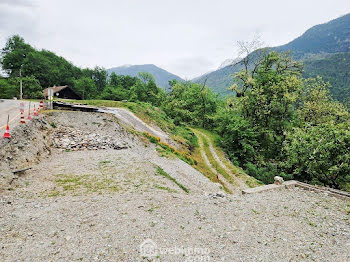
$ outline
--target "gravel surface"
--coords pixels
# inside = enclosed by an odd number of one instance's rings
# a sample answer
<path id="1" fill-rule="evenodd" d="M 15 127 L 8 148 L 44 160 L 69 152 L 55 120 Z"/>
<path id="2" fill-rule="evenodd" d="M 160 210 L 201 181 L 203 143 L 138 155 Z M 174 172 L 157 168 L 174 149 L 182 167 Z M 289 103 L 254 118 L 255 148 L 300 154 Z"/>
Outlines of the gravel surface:
<path id="1" fill-rule="evenodd" d="M 261 193 L 256 195 L 214 198 L 205 195 L 149 191 L 130 192 L 96 195 L 31 198 L 16 197 L 15 194 L 4 196 L 1 201 L 0 226 L 0 259 L 4 261 L 151 261 L 141 258 L 140 245 L 147 239 L 152 239 L 161 250 L 168 248 L 201 248 L 209 251 L 209 261 L 350 261 L 349 217 L 346 203 L 336 199 L 301 190 L 292 189 L 288 190 Z M 153 261 L 185 261 L 192 256 L 158 253 L 159 257 Z"/>
<path id="2" fill-rule="evenodd" d="M 121 150 L 110 149 L 82 150 L 67 152 L 53 147 L 31 170 L 22 175 L 4 191 L 0 193 L 0 261 L 332 261 L 350 261 L 350 203 L 346 201 L 296 188 L 265 192 L 251 195 L 225 195 L 217 184 L 213 183 L 189 165 L 178 159 L 161 157 L 153 144 L 146 143 L 127 131 L 113 116 L 99 113 L 55 112 L 45 117 L 48 141 L 53 140 L 60 127 L 87 131 L 100 137 L 111 136 L 114 141 L 128 146 Z M 54 123 L 58 128 L 50 128 L 49 123 Z M 159 173 L 161 167 L 168 176 Z M 44 145 L 38 144 L 38 151 Z M 188 188 L 187 194 L 182 188 Z"/>
<path id="3" fill-rule="evenodd" d="M 121 122 L 132 127 L 136 130 L 140 132 L 147 132 L 154 136 L 158 137 L 164 142 L 175 147 L 179 147 L 178 146 L 170 137 L 170 136 L 158 127 L 156 126 L 151 126 L 144 122 L 129 110 L 122 108 L 108 108 L 100 111 L 110 112 L 110 113 L 115 115 Z"/>

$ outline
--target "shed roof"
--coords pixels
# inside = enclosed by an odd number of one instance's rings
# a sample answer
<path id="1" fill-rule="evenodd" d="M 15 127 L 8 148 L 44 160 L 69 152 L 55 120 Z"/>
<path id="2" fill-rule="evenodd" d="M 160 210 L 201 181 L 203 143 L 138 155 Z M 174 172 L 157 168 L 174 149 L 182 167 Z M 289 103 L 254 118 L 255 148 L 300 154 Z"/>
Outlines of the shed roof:
<path id="1" fill-rule="evenodd" d="M 44 96 L 48 96 L 48 89 L 51 88 L 53 89 L 53 93 L 56 93 L 68 87 L 67 85 L 63 86 L 55 86 L 44 89 L 43 92 Z"/>

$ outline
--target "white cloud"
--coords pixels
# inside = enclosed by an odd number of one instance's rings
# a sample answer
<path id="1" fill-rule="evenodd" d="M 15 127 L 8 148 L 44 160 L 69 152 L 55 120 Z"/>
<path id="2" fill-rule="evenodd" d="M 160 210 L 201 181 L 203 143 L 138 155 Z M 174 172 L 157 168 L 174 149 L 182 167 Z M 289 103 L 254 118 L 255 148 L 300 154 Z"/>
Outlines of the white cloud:
<path id="1" fill-rule="evenodd" d="M 43 48 L 51 50 L 80 66 L 89 67 L 100 65 L 107 68 L 127 64 L 142 64 L 153 63 L 184 78 L 191 78 L 216 68 L 226 59 L 236 57 L 235 41 L 249 39 L 258 31 L 266 44 L 272 46 L 283 44 L 293 39 L 315 24 L 326 22 L 350 11 L 350 4 L 348 0 L 337 0 L 333 1 L 323 0 L 304 1 L 300 0 L 289 1 L 269 0 L 265 1 L 199 0 L 149 0 L 145 1 L 135 0 L 122 1 L 102 0 L 98 1 L 86 0 L 38 0 L 34 1 L 16 0 L 0 0 L 0 43 L 3 47 L 6 38 L 14 34 L 20 34 L 31 44 L 38 48 Z"/>

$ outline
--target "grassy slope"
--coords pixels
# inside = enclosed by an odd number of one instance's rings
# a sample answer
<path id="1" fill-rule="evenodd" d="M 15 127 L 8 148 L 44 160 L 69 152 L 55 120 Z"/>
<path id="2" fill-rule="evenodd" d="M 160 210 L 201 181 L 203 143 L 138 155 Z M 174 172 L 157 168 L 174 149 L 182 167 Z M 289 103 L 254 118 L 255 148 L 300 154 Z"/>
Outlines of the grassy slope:
<path id="1" fill-rule="evenodd" d="M 216 134 L 207 130 L 203 129 L 196 129 L 200 132 L 196 132 L 197 135 L 201 136 L 201 138 L 204 143 L 204 149 L 212 166 L 231 184 L 236 184 L 234 177 L 227 173 L 227 171 L 219 165 L 216 160 L 210 151 L 209 147 L 209 141 L 205 137 L 200 135 L 200 133 L 204 133 L 211 141 L 210 141 L 213 145 L 216 153 L 224 164 L 227 169 L 235 176 L 243 180 L 247 186 L 251 187 L 255 187 L 262 184 L 261 182 L 252 177 L 248 175 L 241 169 L 233 165 L 227 158 L 223 150 L 218 146 L 220 137 Z"/>

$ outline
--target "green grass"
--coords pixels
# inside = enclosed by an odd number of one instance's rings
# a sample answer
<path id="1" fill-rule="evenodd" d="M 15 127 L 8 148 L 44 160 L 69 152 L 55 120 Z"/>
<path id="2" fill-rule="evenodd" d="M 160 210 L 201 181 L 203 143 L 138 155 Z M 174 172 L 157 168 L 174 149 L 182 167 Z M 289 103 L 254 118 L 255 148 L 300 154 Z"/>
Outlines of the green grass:
<path id="1" fill-rule="evenodd" d="M 195 160 L 197 164 L 193 167 L 196 169 L 202 174 L 208 178 L 211 181 L 215 183 L 220 183 L 223 190 L 228 193 L 232 193 L 230 191 L 220 179 L 218 180 L 215 173 L 212 172 L 211 169 L 206 163 L 202 157 L 201 152 L 201 150 L 199 146 L 196 146 L 191 154 L 192 159 L 194 159 Z"/>
<path id="2" fill-rule="evenodd" d="M 210 150 L 208 141 L 207 140 L 204 136 L 199 135 L 203 142 L 204 148 L 204 150 L 207 156 L 209 161 L 214 169 L 226 179 L 230 184 L 237 185 L 235 180 L 231 175 L 227 173 L 225 169 L 221 167 L 221 166 L 216 160 Z"/>
<path id="3" fill-rule="evenodd" d="M 180 151 L 173 147 L 163 142 L 161 142 L 159 137 L 152 136 L 151 134 L 144 132 L 145 133 L 141 133 L 150 140 L 148 141 L 157 145 L 170 154 L 172 154 L 190 165 L 194 166 L 198 163 L 187 153 L 182 151 Z"/>
<path id="4" fill-rule="evenodd" d="M 220 166 L 212 155 L 210 151 L 207 139 L 199 133 L 204 133 L 210 140 L 213 145 L 215 151 L 221 161 L 230 172 L 236 176 L 242 179 L 248 187 L 252 188 L 263 184 L 263 183 L 252 177 L 248 175 L 240 168 L 233 165 L 231 161 L 228 160 L 224 152 L 220 146 L 220 136 L 214 133 L 207 130 L 201 129 L 195 129 L 199 132 L 196 133 L 202 138 L 204 145 L 206 154 L 208 155 L 209 160 L 214 168 L 226 179 L 231 183 L 230 179 L 233 179 L 232 176 L 227 173 L 227 171 Z M 231 177 L 228 179 L 227 176 Z"/>
<path id="5" fill-rule="evenodd" d="M 81 175 L 71 174 L 59 174 L 57 176 L 56 183 L 63 188 L 63 191 L 73 192 L 75 193 L 81 191 L 89 193 L 96 192 L 100 193 L 103 191 L 116 192 L 120 190 L 120 188 L 113 179 L 102 177 L 96 177 L 96 175 L 85 174 Z"/>
<path id="6" fill-rule="evenodd" d="M 166 187 L 162 186 L 156 184 L 154 187 L 161 190 L 164 190 L 170 193 L 175 193 L 178 191 L 168 188 L 170 187 Z"/>
<path id="7" fill-rule="evenodd" d="M 105 161 L 101 161 L 98 163 L 103 165 L 104 164 L 108 164 L 112 162 L 109 160 L 103 160 Z"/>
<path id="8" fill-rule="evenodd" d="M 56 197 L 60 195 L 60 191 L 56 190 L 51 191 L 48 195 L 48 197 Z"/>
<path id="9" fill-rule="evenodd" d="M 157 147 L 156 150 L 158 152 L 159 156 L 167 158 L 175 158 L 176 156 L 172 153 L 160 147 Z"/>
<path id="10" fill-rule="evenodd" d="M 157 166 L 157 174 L 158 174 L 166 178 L 175 183 L 178 187 L 184 191 L 184 192 L 189 193 L 189 189 L 188 189 L 180 183 L 174 178 L 164 171 L 161 167 Z"/>

